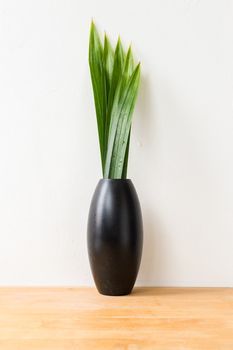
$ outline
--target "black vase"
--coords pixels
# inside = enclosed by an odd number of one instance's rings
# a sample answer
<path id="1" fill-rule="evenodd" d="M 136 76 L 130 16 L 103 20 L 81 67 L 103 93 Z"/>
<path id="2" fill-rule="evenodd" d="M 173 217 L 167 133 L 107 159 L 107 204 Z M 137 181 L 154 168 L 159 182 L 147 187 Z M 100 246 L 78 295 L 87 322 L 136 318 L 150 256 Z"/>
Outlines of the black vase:
<path id="1" fill-rule="evenodd" d="M 94 193 L 91 204 L 89 213 L 87 238 L 89 259 L 94 280 L 99 293 L 113 296 L 130 294 L 135 283 L 141 259 L 143 239 L 143 229 L 140 205 L 136 191 L 131 180 L 127 179 L 101 179 L 98 184 Z"/>

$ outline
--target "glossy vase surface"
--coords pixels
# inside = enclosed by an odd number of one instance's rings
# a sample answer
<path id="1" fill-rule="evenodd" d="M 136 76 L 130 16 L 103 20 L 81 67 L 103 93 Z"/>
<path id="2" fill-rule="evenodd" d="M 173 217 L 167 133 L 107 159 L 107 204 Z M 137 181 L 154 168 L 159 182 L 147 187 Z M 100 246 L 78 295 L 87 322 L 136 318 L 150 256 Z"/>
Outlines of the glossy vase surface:
<path id="1" fill-rule="evenodd" d="M 126 295 L 131 292 L 136 280 L 141 259 L 143 240 L 143 230 L 141 210 L 137 194 L 131 179 L 101 179 L 98 183 L 92 199 L 89 212 L 87 236 L 88 252 L 90 264 L 94 280 L 97 288 L 100 293 L 106 295 Z"/>

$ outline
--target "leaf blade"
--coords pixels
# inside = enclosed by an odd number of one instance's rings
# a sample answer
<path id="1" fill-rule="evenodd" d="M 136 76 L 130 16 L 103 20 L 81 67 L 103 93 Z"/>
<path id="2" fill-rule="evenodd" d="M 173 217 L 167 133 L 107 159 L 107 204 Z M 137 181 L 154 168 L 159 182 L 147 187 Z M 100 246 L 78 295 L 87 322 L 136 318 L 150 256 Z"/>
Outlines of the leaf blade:
<path id="1" fill-rule="evenodd" d="M 122 45 L 120 38 L 118 38 L 117 44 L 114 53 L 114 59 L 112 72 L 109 90 L 108 97 L 108 102 L 106 118 L 105 135 L 105 163 L 106 161 L 107 151 L 109 135 L 109 129 L 111 121 L 111 114 L 113 106 L 114 100 L 116 97 L 117 89 L 119 82 L 120 79 L 122 75 L 124 65 L 125 57 L 124 51 Z M 106 177 L 106 172 L 104 169 L 104 177 Z"/>
<path id="2" fill-rule="evenodd" d="M 118 88 L 117 97 L 119 98 L 115 100 L 111 117 L 111 123 L 109 132 L 109 136 L 107 154 L 105 165 L 105 177 L 116 178 L 120 178 L 122 174 L 123 164 L 128 137 L 131 124 L 132 116 L 133 111 L 136 100 L 140 77 L 140 64 L 138 64 L 126 85 L 124 89 L 124 93 L 120 95 L 120 88 Z M 121 134 L 122 136 L 119 138 L 120 146 L 119 154 L 116 155 L 116 159 L 111 159 L 116 135 L 116 131 L 118 122 L 120 118 L 124 118 L 123 121 L 123 130 Z"/>
<path id="3" fill-rule="evenodd" d="M 93 21 L 91 24 L 89 42 L 89 64 L 92 83 L 96 114 L 99 139 L 99 143 L 101 156 L 102 171 L 104 171 L 104 162 L 105 132 L 106 106 L 106 86 L 104 73 L 103 60 L 103 49 L 99 35 L 94 23 Z"/>
<path id="4" fill-rule="evenodd" d="M 134 66 L 132 51 L 130 46 L 127 52 L 123 71 L 121 80 L 120 93 L 120 94 L 124 94 L 125 88 L 133 72 Z M 119 152 L 119 136 L 120 138 L 123 122 L 123 116 L 121 116 L 118 121 L 115 138 L 113 150 L 112 155 L 111 167 L 111 171 L 110 174 L 114 174 L 115 170 L 116 164 L 115 160 L 118 152 Z"/>
<path id="5" fill-rule="evenodd" d="M 122 173 L 122 177 L 123 179 L 127 178 L 127 172 L 128 164 L 129 150 L 130 140 L 131 132 L 131 128 L 130 128 L 127 144 L 127 146 L 125 154 L 124 163 Z"/>
<path id="6" fill-rule="evenodd" d="M 114 60 L 114 52 L 111 45 L 109 40 L 106 34 L 105 33 L 104 41 L 103 58 L 105 74 L 106 82 L 107 97 L 108 97 L 109 92 L 111 84 L 113 70 Z"/>

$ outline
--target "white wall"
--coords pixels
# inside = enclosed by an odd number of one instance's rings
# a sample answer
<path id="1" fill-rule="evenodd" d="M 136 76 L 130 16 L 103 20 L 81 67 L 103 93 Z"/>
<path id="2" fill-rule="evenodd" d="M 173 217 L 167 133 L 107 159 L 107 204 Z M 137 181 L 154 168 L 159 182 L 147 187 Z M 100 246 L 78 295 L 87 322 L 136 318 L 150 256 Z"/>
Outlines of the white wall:
<path id="1" fill-rule="evenodd" d="M 57 1 L 6 0 L 0 2 L 0 259 L 0 285 L 87 285 L 92 284 L 86 249 L 86 223 L 90 200 L 96 184 L 101 175 L 95 117 L 87 58 L 89 27 L 92 16 L 100 29 L 109 33 L 112 40 L 120 33 L 126 45 L 132 42 L 136 57 L 142 62 L 142 83 L 134 123 L 128 176 L 133 179 L 138 192 L 143 210 L 145 231 L 144 249 L 138 284 L 146 285 L 203 286 L 233 286 L 233 44 L 233 2 L 229 0 L 155 0 L 138 2 L 134 0 L 112 2 L 107 0 Z"/>

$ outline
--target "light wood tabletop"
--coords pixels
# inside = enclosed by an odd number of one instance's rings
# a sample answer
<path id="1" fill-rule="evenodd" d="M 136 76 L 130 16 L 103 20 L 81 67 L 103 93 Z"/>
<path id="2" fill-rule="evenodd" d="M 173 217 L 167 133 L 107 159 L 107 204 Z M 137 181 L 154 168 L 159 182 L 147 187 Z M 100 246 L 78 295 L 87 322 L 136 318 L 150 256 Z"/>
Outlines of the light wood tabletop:
<path id="1" fill-rule="evenodd" d="M 98 350 L 110 349 L 119 350 L 161 350 L 165 349 L 180 350 L 216 350 L 233 350 L 233 289 L 227 288 L 135 288 L 133 293 L 129 296 L 113 297 L 99 295 L 94 288 L 0 288 L 0 350 Z"/>

